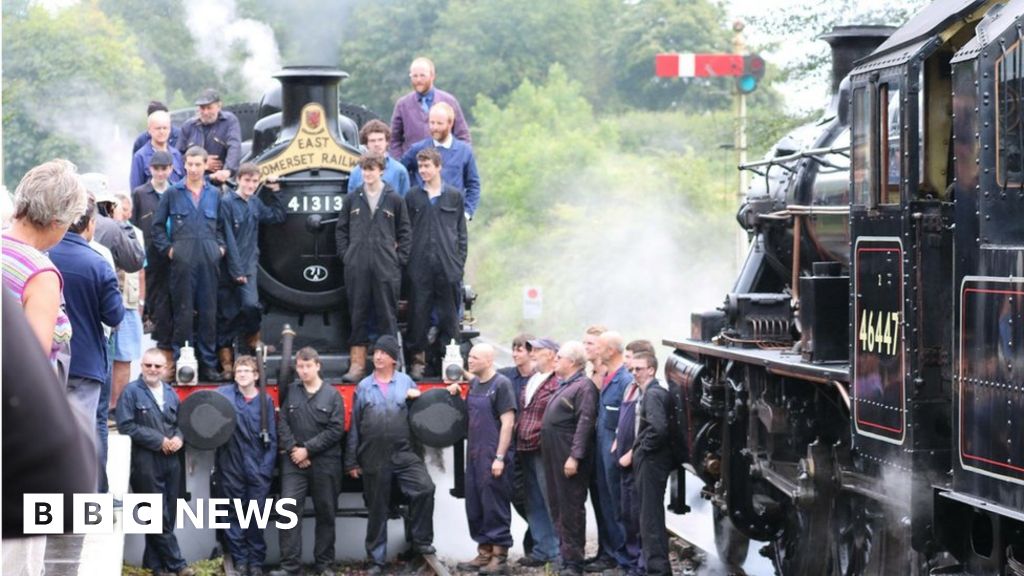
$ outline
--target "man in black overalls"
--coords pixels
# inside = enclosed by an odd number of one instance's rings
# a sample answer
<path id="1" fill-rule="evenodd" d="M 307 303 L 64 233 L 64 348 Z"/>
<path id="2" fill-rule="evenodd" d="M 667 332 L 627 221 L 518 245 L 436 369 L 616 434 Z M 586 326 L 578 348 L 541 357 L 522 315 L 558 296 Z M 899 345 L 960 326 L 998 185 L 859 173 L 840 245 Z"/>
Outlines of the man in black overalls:
<path id="1" fill-rule="evenodd" d="M 422 379 L 427 363 L 428 334 L 432 309 L 437 313 L 438 339 L 442 346 L 460 338 L 459 315 L 460 294 L 468 244 L 464 197 L 461 191 L 443 182 L 441 178 L 441 154 L 434 148 L 426 148 L 417 154 L 418 169 L 422 185 L 411 189 L 405 199 L 412 228 L 411 252 L 409 257 L 408 276 L 411 281 L 409 334 L 408 347 L 412 357 L 409 374 L 415 380 Z"/>
<path id="2" fill-rule="evenodd" d="M 465 484 L 466 494 L 465 506 L 471 538 L 478 543 L 478 556 L 471 561 L 459 564 L 459 570 L 477 571 L 481 574 L 508 574 L 507 554 L 513 543 L 510 530 L 511 516 L 510 506 L 513 486 L 513 456 L 511 448 L 516 406 L 516 399 L 511 381 L 494 369 L 494 348 L 488 344 L 477 344 L 471 350 L 468 357 L 469 371 L 473 374 L 467 398 L 469 422 Z M 461 392 L 458 384 L 450 384 L 449 390 L 453 395 Z"/>
<path id="3" fill-rule="evenodd" d="M 200 368 L 199 378 L 203 381 L 220 382 L 220 372 L 215 350 L 216 332 L 216 307 L 219 263 L 225 252 L 224 233 L 218 215 L 220 203 L 218 190 L 204 180 L 207 152 L 199 147 L 188 148 L 185 156 L 186 178 L 173 186 L 162 195 L 153 221 L 151 235 L 155 249 L 170 260 L 170 296 L 172 312 L 172 343 L 176 356 L 186 341 L 192 342 L 196 349 Z M 199 319 L 196 326 L 192 320 L 197 314 Z"/>
<path id="4" fill-rule="evenodd" d="M 173 532 L 176 521 L 177 500 L 181 491 L 181 462 L 178 452 L 183 447 L 183 437 L 177 423 L 179 401 L 173 389 L 162 380 L 166 359 L 157 348 L 145 351 L 141 360 L 142 375 L 126 387 L 118 401 L 116 412 L 119 433 L 131 437 L 132 445 L 130 483 L 133 492 L 139 494 L 163 494 L 163 528 L 161 534 L 147 534 L 142 566 L 157 574 L 175 573 L 179 576 L 191 576 L 196 573 L 187 566 Z"/>
<path id="5" fill-rule="evenodd" d="M 639 420 L 633 451 L 633 460 L 636 477 L 636 490 L 640 498 L 640 533 L 646 574 L 652 576 L 670 575 L 671 569 L 668 554 L 668 539 L 665 523 L 664 496 L 668 478 L 673 468 L 670 429 L 672 401 L 669 391 L 661 386 L 656 379 L 657 359 L 653 354 L 642 352 L 635 355 L 631 362 L 634 376 L 642 391 L 636 415 Z"/>
<path id="6" fill-rule="evenodd" d="M 368 325 L 368 311 L 372 305 L 377 321 L 377 334 L 382 335 L 397 335 L 397 306 L 401 281 L 401 269 L 408 261 L 411 243 L 411 228 L 405 202 L 381 177 L 384 167 L 384 156 L 368 153 L 359 160 L 363 172 L 364 184 L 345 197 L 336 227 L 336 240 L 337 254 L 344 264 L 344 278 L 352 328 L 350 336 L 350 368 L 343 378 L 347 382 L 358 382 L 365 376 L 367 351 L 370 340 Z"/>

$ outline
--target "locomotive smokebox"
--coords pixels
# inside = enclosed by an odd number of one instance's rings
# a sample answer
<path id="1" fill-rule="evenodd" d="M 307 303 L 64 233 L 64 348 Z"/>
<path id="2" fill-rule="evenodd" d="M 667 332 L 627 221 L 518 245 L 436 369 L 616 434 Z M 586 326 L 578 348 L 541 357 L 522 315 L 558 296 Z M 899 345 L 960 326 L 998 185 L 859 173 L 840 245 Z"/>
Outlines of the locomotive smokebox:
<path id="1" fill-rule="evenodd" d="M 832 59 L 831 86 L 831 94 L 838 93 L 842 81 L 854 67 L 856 61 L 870 54 L 897 29 L 893 27 L 880 25 L 849 25 L 845 26 L 837 26 L 830 32 L 819 37 L 830 44 Z"/>

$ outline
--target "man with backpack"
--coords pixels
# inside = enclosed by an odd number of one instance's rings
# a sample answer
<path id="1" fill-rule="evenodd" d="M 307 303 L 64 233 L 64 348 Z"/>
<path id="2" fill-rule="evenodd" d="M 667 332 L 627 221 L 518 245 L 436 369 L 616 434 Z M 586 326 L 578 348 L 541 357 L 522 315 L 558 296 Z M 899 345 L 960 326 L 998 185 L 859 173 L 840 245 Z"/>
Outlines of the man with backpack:
<path id="1" fill-rule="evenodd" d="M 668 539 L 665 524 L 664 496 L 668 477 L 675 467 L 672 445 L 677 439 L 672 438 L 674 402 L 670 392 L 659 384 L 656 378 L 657 360 L 653 354 L 642 352 L 635 355 L 631 361 L 631 371 L 641 390 L 641 397 L 638 402 L 636 432 L 632 458 L 636 476 L 636 490 L 640 499 L 640 537 L 647 576 L 670 575 L 671 569 L 668 554 Z"/>

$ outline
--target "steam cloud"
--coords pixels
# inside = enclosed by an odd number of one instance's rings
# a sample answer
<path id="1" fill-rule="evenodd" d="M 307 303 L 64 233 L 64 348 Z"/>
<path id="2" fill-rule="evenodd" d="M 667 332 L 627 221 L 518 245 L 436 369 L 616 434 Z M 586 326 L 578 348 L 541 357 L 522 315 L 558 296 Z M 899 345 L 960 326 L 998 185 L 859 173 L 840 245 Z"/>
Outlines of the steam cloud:
<path id="1" fill-rule="evenodd" d="M 211 63 L 221 75 L 234 63 L 229 56 L 234 49 L 241 48 L 246 55 L 241 68 L 241 74 L 247 84 L 247 92 L 254 97 L 276 84 L 272 76 L 280 67 L 280 59 L 277 42 L 272 29 L 266 24 L 255 20 L 237 17 L 236 1 L 232 0 L 183 0 L 188 15 L 187 20 L 189 29 L 196 41 L 196 48 L 199 55 Z"/>

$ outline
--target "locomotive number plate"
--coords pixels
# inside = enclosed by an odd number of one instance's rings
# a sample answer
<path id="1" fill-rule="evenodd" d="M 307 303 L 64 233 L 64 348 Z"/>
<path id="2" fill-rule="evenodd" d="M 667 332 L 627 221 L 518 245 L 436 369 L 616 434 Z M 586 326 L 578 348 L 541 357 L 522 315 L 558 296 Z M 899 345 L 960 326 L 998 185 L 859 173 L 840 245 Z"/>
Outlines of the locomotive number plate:
<path id="1" fill-rule="evenodd" d="M 334 194 L 299 194 L 291 197 L 286 204 L 287 211 L 290 213 L 309 213 L 340 212 L 342 208 L 344 195 Z"/>
<path id="2" fill-rule="evenodd" d="M 903 284 L 903 249 L 899 238 L 877 237 L 860 237 L 857 242 L 854 253 L 855 286 L 853 347 L 854 351 L 853 388 L 855 425 L 859 434 L 900 445 L 905 437 L 904 357 Z"/>

